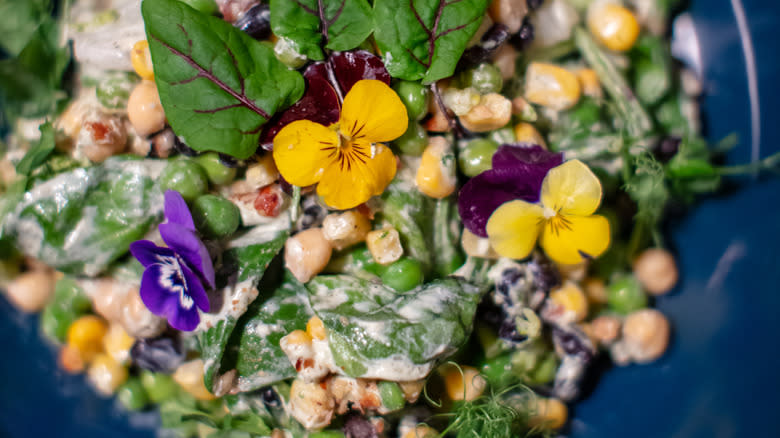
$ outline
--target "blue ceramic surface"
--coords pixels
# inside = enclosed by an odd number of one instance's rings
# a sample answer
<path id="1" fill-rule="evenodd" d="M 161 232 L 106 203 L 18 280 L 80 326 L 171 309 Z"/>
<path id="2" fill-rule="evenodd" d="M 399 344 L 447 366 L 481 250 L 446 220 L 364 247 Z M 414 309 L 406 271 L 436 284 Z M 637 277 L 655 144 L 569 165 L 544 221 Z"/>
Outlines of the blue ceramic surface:
<path id="1" fill-rule="evenodd" d="M 658 308 L 671 318 L 675 334 L 668 354 L 654 364 L 608 370 L 590 395 L 576 406 L 568 435 L 575 438 L 631 437 L 642 438 L 685 438 L 778 437 L 776 419 L 780 389 L 780 349 L 777 344 L 778 322 L 775 317 L 780 305 L 780 179 L 739 179 L 740 191 L 704 200 L 681 221 L 670 226 L 671 245 L 678 251 L 682 279 L 673 293 L 656 301 Z M 692 0 L 690 9 L 701 49 L 701 69 L 705 78 L 704 118 L 709 137 L 715 141 L 734 131 L 740 135 L 740 146 L 729 154 L 729 163 L 742 163 L 780 150 L 780 113 L 775 100 L 780 96 L 780 7 L 773 0 Z M 101 399 L 86 385 L 82 376 L 70 376 L 57 369 L 55 352 L 38 336 L 37 318 L 17 314 L 4 299 L 0 298 L 0 335 L 2 350 L 0 361 L 0 437 L 153 438 L 156 414 L 127 415 L 111 400 Z M 749 71 L 751 58 L 737 19 L 744 10 L 743 29 L 748 29 L 754 51 L 759 106 L 751 110 Z"/>

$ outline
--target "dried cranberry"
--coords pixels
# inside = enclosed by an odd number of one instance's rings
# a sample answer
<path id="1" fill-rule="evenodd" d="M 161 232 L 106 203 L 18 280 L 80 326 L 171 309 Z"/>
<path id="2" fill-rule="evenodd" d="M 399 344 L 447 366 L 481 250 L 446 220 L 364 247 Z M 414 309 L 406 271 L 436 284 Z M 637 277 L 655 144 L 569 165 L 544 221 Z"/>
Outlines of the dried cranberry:
<path id="1" fill-rule="evenodd" d="M 261 214 L 267 217 L 275 217 L 279 215 L 281 209 L 282 195 L 278 186 L 279 185 L 270 185 L 260 189 L 254 203 L 254 208 Z"/>

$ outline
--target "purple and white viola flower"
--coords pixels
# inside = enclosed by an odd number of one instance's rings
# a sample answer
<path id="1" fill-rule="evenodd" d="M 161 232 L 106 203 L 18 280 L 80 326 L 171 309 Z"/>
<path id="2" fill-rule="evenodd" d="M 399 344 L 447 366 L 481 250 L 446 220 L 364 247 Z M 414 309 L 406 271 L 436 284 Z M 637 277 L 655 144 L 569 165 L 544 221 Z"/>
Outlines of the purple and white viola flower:
<path id="1" fill-rule="evenodd" d="M 162 238 L 168 247 L 160 247 L 148 240 L 140 240 L 130 244 L 130 252 L 145 268 L 141 282 L 140 295 L 145 305 L 153 314 L 166 318 L 171 326 L 181 331 L 193 331 L 201 321 L 198 309 L 204 312 L 209 311 L 210 305 L 204 284 L 210 289 L 214 289 L 215 281 L 214 267 L 207 249 L 197 234 L 191 214 L 185 201 L 177 191 L 169 190 L 165 194 L 164 212 L 167 221 L 158 227 Z"/>

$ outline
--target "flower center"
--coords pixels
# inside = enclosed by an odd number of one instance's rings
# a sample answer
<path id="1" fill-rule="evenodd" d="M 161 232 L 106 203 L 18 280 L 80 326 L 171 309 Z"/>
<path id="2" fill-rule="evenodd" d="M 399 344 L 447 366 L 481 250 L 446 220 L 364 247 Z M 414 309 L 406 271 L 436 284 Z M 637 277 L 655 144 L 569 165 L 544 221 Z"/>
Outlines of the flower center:
<path id="1" fill-rule="evenodd" d="M 545 206 L 543 212 L 544 218 L 550 220 L 548 219 L 554 218 L 557 214 L 557 212 L 553 209 L 549 207 Z"/>
<path id="2" fill-rule="evenodd" d="M 179 295 L 179 302 L 182 308 L 189 310 L 194 304 L 194 300 L 187 293 L 187 287 L 185 278 L 182 271 L 182 266 L 183 262 L 178 255 L 173 256 L 159 256 L 157 257 L 161 264 L 159 282 L 160 286 L 170 293 Z"/>
<path id="3" fill-rule="evenodd" d="M 545 207 L 545 215 L 546 225 L 550 227 L 551 231 L 557 236 L 563 230 L 571 230 L 571 222 L 562 214 L 558 214 L 554 212 L 552 217 L 547 216 L 547 210 Z"/>

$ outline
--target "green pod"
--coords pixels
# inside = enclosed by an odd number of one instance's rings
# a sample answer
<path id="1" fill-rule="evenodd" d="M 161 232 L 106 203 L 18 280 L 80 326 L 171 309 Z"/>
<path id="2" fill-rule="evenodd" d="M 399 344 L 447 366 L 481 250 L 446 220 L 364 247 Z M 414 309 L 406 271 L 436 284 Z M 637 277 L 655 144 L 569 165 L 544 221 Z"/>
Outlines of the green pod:
<path id="1" fill-rule="evenodd" d="M 232 235 L 238 228 L 240 221 L 240 212 L 237 206 L 225 198 L 215 195 L 207 194 L 199 197 L 194 201 L 191 209 L 194 223 L 198 230 L 208 237 L 213 238 L 223 238 Z"/>

